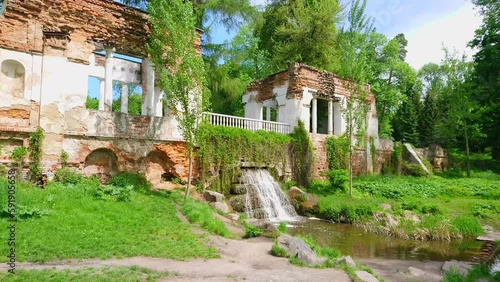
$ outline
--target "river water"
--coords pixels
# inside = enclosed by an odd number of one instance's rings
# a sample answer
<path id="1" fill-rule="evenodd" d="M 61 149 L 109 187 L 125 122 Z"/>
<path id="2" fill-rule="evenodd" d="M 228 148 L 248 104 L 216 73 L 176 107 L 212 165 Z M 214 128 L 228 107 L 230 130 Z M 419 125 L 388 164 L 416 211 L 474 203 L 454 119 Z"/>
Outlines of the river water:
<path id="1" fill-rule="evenodd" d="M 362 229 L 346 224 L 340 224 L 332 223 L 327 221 L 307 219 L 304 219 L 287 223 L 288 231 L 291 235 L 295 235 L 299 234 L 312 236 L 317 244 L 322 247 L 334 247 L 340 250 L 342 254 L 349 255 L 354 258 L 376 258 L 426 261 L 424 260 L 441 261 L 457 260 L 462 261 L 476 261 L 479 257 L 482 243 L 474 240 L 467 240 L 447 242 L 405 240 L 378 235 L 366 232 Z"/>

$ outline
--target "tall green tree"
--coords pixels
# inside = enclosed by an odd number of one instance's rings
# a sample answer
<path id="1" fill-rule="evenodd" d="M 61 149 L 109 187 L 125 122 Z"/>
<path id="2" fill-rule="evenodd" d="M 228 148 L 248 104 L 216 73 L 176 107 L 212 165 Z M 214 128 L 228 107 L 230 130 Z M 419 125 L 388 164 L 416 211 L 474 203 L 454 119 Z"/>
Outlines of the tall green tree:
<path id="1" fill-rule="evenodd" d="M 470 46 L 478 49 L 478 51 L 474 56 L 474 64 L 473 81 L 475 85 L 474 94 L 474 99 L 478 101 L 484 108 L 484 113 L 482 116 L 482 122 L 484 131 L 487 135 L 487 139 L 488 145 L 492 147 L 492 155 L 494 159 L 500 160 L 500 15 L 500 2 L 496 0 L 473 0 L 473 2 L 483 18 L 482 26 L 476 30 L 474 39 L 470 42 Z"/>
<path id="2" fill-rule="evenodd" d="M 191 186 L 193 163 L 193 153 L 196 142 L 198 127 L 202 111 L 206 108 L 208 99 L 208 91 L 201 91 L 204 80 L 204 70 L 203 61 L 193 46 L 196 36 L 194 27 L 196 23 L 191 2 L 180 0 L 172 0 L 168 2 L 161 0 L 150 0 L 148 4 L 149 18 L 152 27 L 150 36 L 146 48 L 154 65 L 158 79 L 157 83 L 166 95 L 169 109 L 176 118 L 180 130 L 186 143 L 189 162 L 188 178 L 185 198 L 188 199 Z"/>
<path id="3" fill-rule="evenodd" d="M 257 35 L 260 40 L 259 47 L 263 50 L 267 52 L 274 71 L 280 71 L 288 68 L 291 63 L 295 62 L 299 62 L 313 66 L 322 69 L 333 71 L 337 62 L 336 58 L 334 57 L 336 45 L 336 23 L 338 22 L 340 9 L 338 0 L 292 0 L 288 1 L 278 0 L 273 0 L 266 7 L 262 18 L 257 29 Z"/>
<path id="4" fill-rule="evenodd" d="M 432 143 L 437 143 L 437 138 L 435 135 L 435 128 L 438 120 L 443 117 L 444 109 L 447 106 L 442 103 L 438 105 L 438 97 L 442 92 L 445 86 L 445 75 L 440 65 L 434 63 L 430 63 L 425 65 L 419 70 L 418 75 L 419 80 L 422 81 L 424 98 L 423 105 L 418 125 L 418 130 L 420 137 L 419 136 L 421 146 L 427 146 Z"/>

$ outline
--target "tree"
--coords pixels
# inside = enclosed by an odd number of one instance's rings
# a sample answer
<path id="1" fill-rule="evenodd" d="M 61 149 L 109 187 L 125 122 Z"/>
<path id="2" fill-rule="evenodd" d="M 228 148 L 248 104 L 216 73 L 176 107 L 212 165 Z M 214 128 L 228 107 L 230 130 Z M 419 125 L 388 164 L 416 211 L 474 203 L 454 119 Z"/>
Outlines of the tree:
<path id="1" fill-rule="evenodd" d="M 274 71 L 280 71 L 289 67 L 290 63 L 299 62 L 313 66 L 322 69 L 333 71 L 337 62 L 334 56 L 336 45 L 336 23 L 341 9 L 337 0 L 293 0 L 289 1 L 277 0 L 273 0 L 266 8 L 263 15 L 263 19 L 257 28 L 257 35 L 260 40 L 259 47 L 266 52 L 271 63 Z"/>
<path id="2" fill-rule="evenodd" d="M 500 2 L 496 0 L 473 0 L 473 1 L 483 18 L 482 26 L 475 31 L 475 38 L 470 42 L 470 46 L 478 49 L 478 51 L 474 56 L 474 60 L 473 83 L 475 84 L 474 99 L 480 103 L 483 107 L 482 124 L 484 131 L 487 135 L 487 144 L 492 146 L 492 155 L 493 159 L 500 160 L 500 15 Z"/>
<path id="3" fill-rule="evenodd" d="M 446 78 L 446 85 L 443 90 L 441 99 L 445 100 L 448 106 L 445 118 L 437 125 L 437 134 L 442 136 L 447 139 L 452 139 L 463 137 L 465 141 L 467 172 L 467 176 L 470 177 L 470 165 L 469 146 L 470 136 L 480 134 L 480 129 L 477 120 L 479 109 L 478 105 L 473 97 L 473 86 L 470 82 L 470 75 L 472 71 L 472 64 L 466 61 L 465 55 L 459 58 L 445 49 L 445 58 L 442 63 L 442 68 Z"/>
<path id="4" fill-rule="evenodd" d="M 159 86 L 166 95 L 168 108 L 176 118 L 180 130 L 186 143 L 189 162 L 188 178 L 185 199 L 188 198 L 191 185 L 194 153 L 199 122 L 203 111 L 207 104 L 208 93 L 202 90 L 204 78 L 203 61 L 193 46 L 196 36 L 194 27 L 195 19 L 191 2 L 179 0 L 173 0 L 168 3 L 163 0 L 150 0 L 148 4 L 149 18 L 152 28 L 146 48 L 155 67 Z"/>
<path id="5" fill-rule="evenodd" d="M 346 123 L 346 133 L 349 151 L 349 164 L 348 168 L 349 174 L 349 195 L 352 196 L 353 156 L 355 145 L 361 145 L 364 141 L 366 130 L 366 116 L 368 109 L 366 101 L 368 94 L 363 86 L 368 79 L 370 75 L 368 71 L 369 67 L 369 51 L 370 34 L 373 33 L 373 20 L 365 16 L 366 0 L 361 1 L 359 0 L 353 0 L 348 15 L 348 26 L 342 28 L 339 37 L 339 41 L 342 54 L 340 66 L 338 73 L 343 76 L 352 80 L 346 83 L 345 87 L 349 89 L 351 93 L 350 97 L 346 99 L 343 111 Z"/>

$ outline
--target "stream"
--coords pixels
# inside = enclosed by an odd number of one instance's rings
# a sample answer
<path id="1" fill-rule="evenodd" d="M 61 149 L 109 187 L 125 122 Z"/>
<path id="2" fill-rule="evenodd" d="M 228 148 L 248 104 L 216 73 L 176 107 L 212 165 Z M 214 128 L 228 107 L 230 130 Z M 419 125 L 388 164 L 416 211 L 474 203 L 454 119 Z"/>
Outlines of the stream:
<path id="1" fill-rule="evenodd" d="M 447 261 L 451 260 L 468 261 L 474 261 L 479 259 L 482 242 L 472 240 L 450 241 L 452 242 L 440 241 L 420 241 L 399 239 L 365 232 L 362 228 L 358 228 L 348 224 L 338 224 L 325 221 L 305 218 L 297 221 L 287 222 L 288 233 L 292 235 L 297 235 L 312 236 L 316 243 L 322 247 L 334 247 L 340 250 L 342 254 L 349 255 L 354 258 L 378 258 L 404 260 L 415 260 L 424 261 L 428 260 L 437 261 Z"/>

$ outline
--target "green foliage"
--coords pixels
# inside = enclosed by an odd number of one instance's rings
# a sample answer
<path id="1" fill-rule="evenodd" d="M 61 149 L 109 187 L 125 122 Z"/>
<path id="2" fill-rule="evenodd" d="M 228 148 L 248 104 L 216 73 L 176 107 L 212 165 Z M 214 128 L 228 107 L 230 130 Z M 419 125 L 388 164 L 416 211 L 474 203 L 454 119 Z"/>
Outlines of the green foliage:
<path id="1" fill-rule="evenodd" d="M 245 238 L 252 238 L 261 236 L 263 232 L 261 228 L 255 226 L 250 224 L 246 224 L 245 227 Z"/>
<path id="2" fill-rule="evenodd" d="M 484 233 L 482 226 L 477 218 L 472 217 L 468 216 L 459 216 L 455 218 L 454 218 L 451 223 L 464 237 L 476 237 L 481 234 Z"/>
<path id="3" fill-rule="evenodd" d="M 152 185 L 146 178 L 142 173 L 138 172 L 123 171 L 119 172 L 112 176 L 108 182 L 108 185 L 111 185 L 119 187 L 126 188 L 129 186 L 132 186 L 134 190 L 146 193 L 151 191 Z"/>
<path id="4" fill-rule="evenodd" d="M 68 166 L 68 160 L 69 156 L 67 152 L 63 150 L 61 151 L 60 160 L 62 168 L 64 168 Z"/>
<path id="5" fill-rule="evenodd" d="M 24 219 L 39 218 L 43 216 L 47 216 L 50 213 L 48 209 L 44 209 L 38 206 L 31 206 L 31 207 L 20 204 L 16 204 L 16 206 L 15 215 L 17 220 Z M 11 212 L 10 214 L 9 209 L 6 205 L 1 209 L 0 217 L 9 219 L 11 216 Z"/>
<path id="6" fill-rule="evenodd" d="M 283 248 L 279 247 L 277 243 L 275 242 L 272 246 L 271 251 L 271 255 L 278 257 L 287 257 L 287 252 Z"/>
<path id="7" fill-rule="evenodd" d="M 348 175 L 348 171 L 344 169 L 339 169 L 335 170 L 332 170 L 327 172 L 327 177 L 330 183 L 331 188 L 332 192 L 338 192 L 336 191 L 346 192 L 349 179 Z"/>
<path id="8" fill-rule="evenodd" d="M 293 179 L 300 185 L 304 187 L 309 186 L 311 172 L 314 159 L 312 142 L 309 137 L 309 134 L 305 128 L 303 121 L 298 121 L 298 124 L 290 135 L 291 138 L 290 155 L 294 157 L 291 158 L 291 166 Z"/>
<path id="9" fill-rule="evenodd" d="M 395 142 L 394 145 L 394 150 L 391 156 L 391 162 L 390 166 L 388 173 L 399 175 L 402 173 L 403 161 L 403 146 L 401 142 Z"/>
<path id="10" fill-rule="evenodd" d="M 99 104 L 99 102 L 98 98 L 92 98 L 89 96 L 87 96 L 85 106 L 86 104 L 86 108 L 92 110 L 98 110 Z"/>
<path id="11" fill-rule="evenodd" d="M 348 169 L 349 163 L 348 155 L 349 153 L 349 142 L 345 136 L 338 137 L 328 137 L 326 140 L 325 145 L 327 153 L 327 157 L 329 166 L 329 169 L 334 170 L 344 169 Z"/>
<path id="12" fill-rule="evenodd" d="M 29 156 L 31 163 L 29 168 L 30 172 L 29 174 L 32 182 L 37 182 L 42 176 L 41 162 L 42 152 L 42 147 L 44 136 L 43 130 L 39 126 L 34 132 L 30 134 L 29 143 Z"/>
<path id="13" fill-rule="evenodd" d="M 124 187 L 111 185 L 103 185 L 94 190 L 94 198 L 101 200 L 108 201 L 116 201 L 127 202 L 131 201 L 132 197 L 134 193 L 134 186 L 130 185 Z"/>
<path id="14" fill-rule="evenodd" d="M 60 182 L 64 184 L 71 184 L 75 185 L 80 183 L 83 179 L 83 177 L 84 176 L 70 168 L 66 167 L 63 167 L 56 170 L 54 178 L 54 181 Z"/>
<path id="15" fill-rule="evenodd" d="M 48 210 L 49 214 L 39 218 L 23 220 L 21 227 L 25 230 L 36 230 L 36 232 L 22 232 L 22 244 L 16 245 L 16 261 L 42 262 L 58 260 L 95 258 L 102 259 L 121 257 L 135 257 L 139 256 L 175 259 L 179 260 L 191 258 L 212 258 L 218 256 L 215 248 L 204 247 L 201 236 L 192 233 L 189 225 L 180 221 L 176 215 L 176 203 L 183 199 L 176 193 L 152 193 L 148 195 L 137 192 L 129 202 L 107 201 L 96 201 L 92 196 L 92 189 L 100 184 L 96 178 L 86 178 L 76 186 L 49 181 L 45 189 L 33 189 L 34 184 L 25 182 L 17 182 L 16 195 L 26 207 L 30 208 L 38 206 L 41 211 Z M 5 179 L 0 178 L 0 194 L 7 195 L 7 183 Z M 0 240 L 7 242 L 9 232 L 0 232 Z M 7 253 L 10 246 L 1 243 L 0 252 Z M 7 227 L 8 219 L 0 217 L 0 224 Z M 28 279 L 24 281 L 43 281 L 47 279 Z M 9 258 L 3 257 L 0 261 L 5 263 Z"/>
<path id="16" fill-rule="evenodd" d="M 308 192 L 318 195 L 327 195 L 329 190 L 330 192 L 331 190 L 331 184 L 327 181 L 320 180 L 316 179 L 313 179 L 307 189 Z"/>
<path id="17" fill-rule="evenodd" d="M 424 169 L 420 164 L 411 163 L 407 162 L 403 162 L 403 174 L 407 175 L 420 177 L 425 176 L 427 176 L 427 172 Z"/>
<path id="18" fill-rule="evenodd" d="M 253 132 L 243 129 L 220 126 L 213 126 L 209 124 L 202 124 L 199 133 L 199 148 L 196 155 L 199 157 L 203 173 L 210 168 L 222 171 L 229 171 L 238 165 L 242 158 L 246 161 L 253 162 L 257 165 L 266 165 L 270 166 L 282 163 L 286 163 L 286 151 L 291 141 L 289 136 L 272 132 L 264 131 L 259 131 Z"/>
<path id="19" fill-rule="evenodd" d="M 283 189 L 286 191 L 290 189 L 292 187 L 297 186 L 297 182 L 292 180 L 288 181 L 283 184 L 282 190 Z"/>
<path id="20" fill-rule="evenodd" d="M 25 147 L 17 147 L 12 151 L 11 156 L 12 160 L 18 165 L 20 166 L 23 164 L 28 153 L 28 149 Z"/>
<path id="21" fill-rule="evenodd" d="M 299 0 L 297 1 L 274 1 L 267 5 L 263 14 L 263 19 L 257 30 L 260 48 L 267 53 L 275 71 L 280 71 L 289 67 L 290 63 L 299 62 L 304 63 L 318 68 L 333 71 L 337 63 L 337 58 L 335 57 L 336 45 L 336 24 L 341 9 L 337 0 L 315 1 Z"/>
<path id="22" fill-rule="evenodd" d="M 282 233 L 286 233 L 287 231 L 287 224 L 284 222 L 280 222 L 278 226 L 277 227 L 278 231 L 280 231 Z"/>
<path id="23" fill-rule="evenodd" d="M 373 214 L 376 209 L 373 205 L 369 205 L 364 203 L 360 203 L 352 202 L 342 201 L 334 196 L 329 196 L 320 198 L 318 204 L 320 213 L 324 215 L 324 217 L 335 222 L 339 222 L 354 223 L 364 219 L 370 218 Z"/>
<path id="24" fill-rule="evenodd" d="M 195 201 L 190 199 L 184 202 L 181 208 L 182 213 L 186 216 L 191 223 L 195 223 L 200 224 L 200 226 L 208 231 L 213 234 L 219 235 L 228 238 L 235 237 L 227 228 L 221 220 L 213 216 L 213 210 L 208 204 Z"/>

